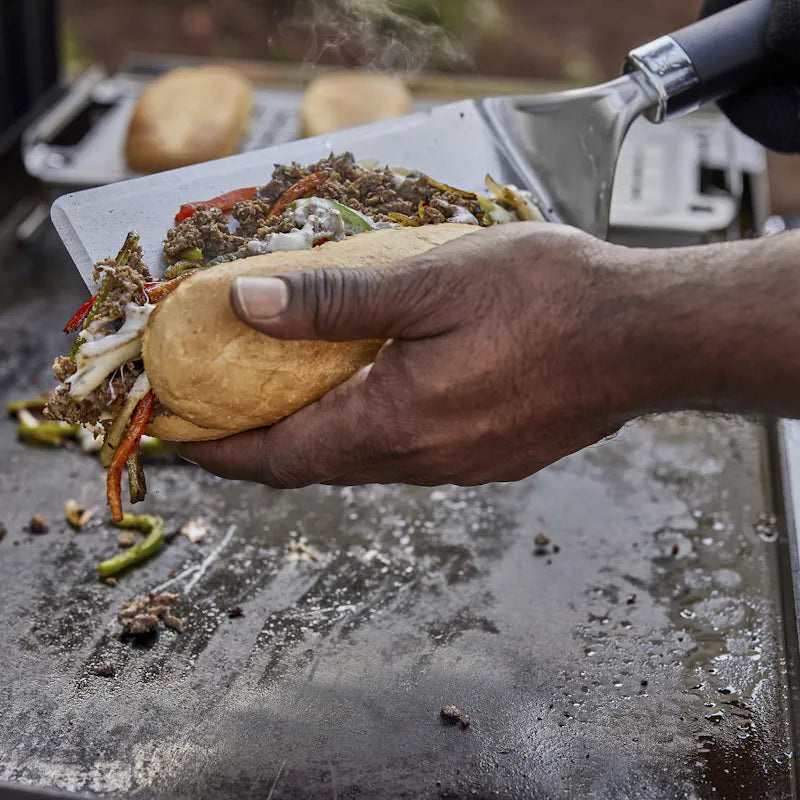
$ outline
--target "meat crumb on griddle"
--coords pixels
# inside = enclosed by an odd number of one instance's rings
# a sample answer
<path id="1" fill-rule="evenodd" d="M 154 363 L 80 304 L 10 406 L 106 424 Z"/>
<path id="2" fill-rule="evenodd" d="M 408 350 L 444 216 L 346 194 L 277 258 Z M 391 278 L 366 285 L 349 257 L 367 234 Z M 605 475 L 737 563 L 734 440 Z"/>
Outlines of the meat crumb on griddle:
<path id="1" fill-rule="evenodd" d="M 465 728 L 471 724 L 471 717 L 463 712 L 457 707 L 453 705 L 449 705 L 441 708 L 440 713 L 441 718 L 446 722 L 450 724 L 460 724 L 462 728 Z"/>
<path id="2" fill-rule="evenodd" d="M 182 631 L 182 621 L 172 614 L 171 608 L 177 605 L 181 595 L 172 593 L 147 593 L 124 603 L 118 617 L 123 629 L 124 634 L 134 636 L 156 632 L 159 627 L 159 621 L 163 621 L 166 626 L 178 631 Z"/>
<path id="3" fill-rule="evenodd" d="M 49 527 L 48 521 L 41 515 L 37 514 L 31 518 L 28 525 L 28 529 L 31 533 L 38 534 L 48 533 Z"/>

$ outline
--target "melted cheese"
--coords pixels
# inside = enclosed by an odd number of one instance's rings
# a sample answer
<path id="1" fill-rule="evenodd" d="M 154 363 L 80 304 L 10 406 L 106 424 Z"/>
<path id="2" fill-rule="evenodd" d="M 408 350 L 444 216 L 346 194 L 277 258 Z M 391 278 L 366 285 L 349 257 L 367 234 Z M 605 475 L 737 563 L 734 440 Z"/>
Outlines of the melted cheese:
<path id="1" fill-rule="evenodd" d="M 116 369 L 128 361 L 141 355 L 141 339 L 148 319 L 155 306 L 150 304 L 140 306 L 130 302 L 125 308 L 125 322 L 118 332 L 88 341 L 82 343 L 76 354 L 77 371 L 66 382 L 69 386 L 70 395 L 77 400 L 85 399 L 89 393 L 95 389 Z"/>

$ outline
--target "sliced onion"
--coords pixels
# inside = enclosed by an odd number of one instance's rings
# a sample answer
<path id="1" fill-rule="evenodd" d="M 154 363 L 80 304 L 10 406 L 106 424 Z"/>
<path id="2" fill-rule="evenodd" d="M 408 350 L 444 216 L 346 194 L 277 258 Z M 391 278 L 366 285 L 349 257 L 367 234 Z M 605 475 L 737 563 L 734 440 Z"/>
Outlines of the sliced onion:
<path id="1" fill-rule="evenodd" d="M 146 373 L 142 372 L 137 378 L 130 390 L 124 404 L 118 413 L 106 435 L 101 448 L 99 457 L 102 465 L 108 467 L 116 450 L 123 438 L 128 425 L 138 403 L 150 390 L 150 385 Z"/>
<path id="2" fill-rule="evenodd" d="M 542 222 L 546 221 L 535 203 L 528 193 L 523 191 L 512 185 L 502 185 L 495 181 L 488 173 L 485 179 L 487 188 L 495 199 L 513 206 L 521 220 L 529 220 Z"/>

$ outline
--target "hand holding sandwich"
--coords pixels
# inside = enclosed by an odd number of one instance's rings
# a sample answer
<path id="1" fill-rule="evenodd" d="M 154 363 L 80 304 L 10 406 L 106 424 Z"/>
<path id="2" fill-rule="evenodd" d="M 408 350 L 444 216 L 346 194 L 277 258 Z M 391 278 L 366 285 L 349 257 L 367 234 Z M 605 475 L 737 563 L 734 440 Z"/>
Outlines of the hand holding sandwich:
<path id="1" fill-rule="evenodd" d="M 519 479 L 618 430 L 626 422 L 642 414 L 681 409 L 796 416 L 800 411 L 800 360 L 795 353 L 800 334 L 800 275 L 796 257 L 800 236 L 788 233 L 768 240 L 669 250 L 630 249 L 604 243 L 570 228 L 518 222 L 479 231 L 387 268 L 305 270 L 275 277 L 236 280 L 230 298 L 238 317 L 273 338 L 333 340 L 389 338 L 372 366 L 278 424 L 217 441 L 184 445 L 183 454 L 218 475 L 290 488 L 316 483 L 351 484 L 386 482 L 471 484 Z"/>

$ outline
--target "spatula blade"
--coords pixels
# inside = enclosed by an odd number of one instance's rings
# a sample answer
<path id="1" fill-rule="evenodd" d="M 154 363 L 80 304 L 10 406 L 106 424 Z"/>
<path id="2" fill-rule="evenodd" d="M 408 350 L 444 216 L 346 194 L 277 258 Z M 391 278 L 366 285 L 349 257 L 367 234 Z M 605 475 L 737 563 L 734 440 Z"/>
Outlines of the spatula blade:
<path id="1" fill-rule="evenodd" d="M 561 221 L 550 209 L 544 190 L 501 142 L 480 101 L 467 100 L 410 115 L 328 135 L 306 139 L 207 163 L 65 195 L 54 202 L 51 215 L 56 228 L 88 287 L 93 290 L 92 264 L 116 253 L 130 229 L 139 231 L 145 262 L 156 277 L 163 271 L 162 242 L 181 204 L 213 197 L 232 189 L 268 183 L 274 164 L 311 163 L 330 154 L 350 150 L 358 160 L 373 158 L 384 164 L 423 171 L 438 180 L 466 190 L 484 191 L 483 179 L 487 172 L 502 183 L 514 183 L 532 191 L 548 220 Z"/>

